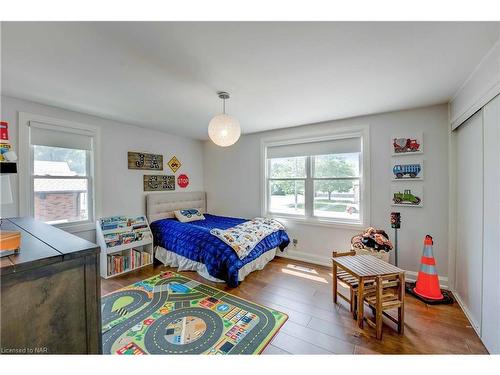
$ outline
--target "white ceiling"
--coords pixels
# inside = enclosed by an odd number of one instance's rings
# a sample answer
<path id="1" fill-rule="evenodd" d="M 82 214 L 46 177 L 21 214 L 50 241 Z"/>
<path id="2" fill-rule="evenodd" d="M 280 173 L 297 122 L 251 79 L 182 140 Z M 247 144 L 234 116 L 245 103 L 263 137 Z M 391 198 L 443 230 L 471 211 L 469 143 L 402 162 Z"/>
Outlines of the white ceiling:
<path id="1" fill-rule="evenodd" d="M 429 105 L 447 102 L 499 37 L 499 23 L 447 22 L 430 23 L 346 22 L 312 23 L 308 22 L 266 23 L 208 22 L 177 23 L 171 22 L 44 22 L 3 23 L 1 52 L 2 94 L 21 98 L 200 139 L 207 139 L 207 126 L 211 117 L 221 111 L 221 104 L 216 94 L 219 89 L 232 93 L 227 112 L 239 118 L 243 133 L 247 133 L 368 114 Z"/>

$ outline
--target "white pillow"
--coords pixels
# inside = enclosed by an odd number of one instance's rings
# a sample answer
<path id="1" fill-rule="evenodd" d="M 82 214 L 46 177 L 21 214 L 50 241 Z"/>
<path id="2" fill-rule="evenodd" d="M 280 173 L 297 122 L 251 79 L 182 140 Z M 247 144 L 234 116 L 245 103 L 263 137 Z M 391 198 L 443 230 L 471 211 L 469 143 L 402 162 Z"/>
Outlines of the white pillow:
<path id="1" fill-rule="evenodd" d="M 187 209 L 183 210 L 177 210 L 173 212 L 175 216 L 179 221 L 183 223 L 195 221 L 200 220 L 204 220 L 205 218 L 203 214 L 197 209 Z"/>

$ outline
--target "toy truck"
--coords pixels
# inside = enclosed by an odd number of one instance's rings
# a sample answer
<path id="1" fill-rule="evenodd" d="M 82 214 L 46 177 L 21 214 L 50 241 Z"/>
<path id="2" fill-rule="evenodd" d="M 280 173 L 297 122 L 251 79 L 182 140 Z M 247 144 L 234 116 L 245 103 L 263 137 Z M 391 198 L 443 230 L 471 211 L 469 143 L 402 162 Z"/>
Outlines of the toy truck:
<path id="1" fill-rule="evenodd" d="M 412 194 L 410 189 L 406 189 L 403 193 L 400 192 L 394 193 L 393 198 L 393 202 L 396 204 L 408 204 L 417 205 L 420 203 L 421 199 L 413 194 Z"/>
<path id="2" fill-rule="evenodd" d="M 416 178 L 419 174 L 421 171 L 421 165 L 419 164 L 398 164 L 393 167 L 393 173 L 395 176 L 395 178 L 399 179 L 403 178 L 407 176 L 411 178 Z"/>

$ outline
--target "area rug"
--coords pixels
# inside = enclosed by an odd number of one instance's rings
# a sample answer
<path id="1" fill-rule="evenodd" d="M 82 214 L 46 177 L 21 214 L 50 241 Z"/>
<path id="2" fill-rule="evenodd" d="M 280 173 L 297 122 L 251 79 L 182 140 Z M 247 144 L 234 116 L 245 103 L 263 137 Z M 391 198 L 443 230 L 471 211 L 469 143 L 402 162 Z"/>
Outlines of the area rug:
<path id="1" fill-rule="evenodd" d="M 102 327 L 103 354 L 132 354 L 136 355 L 149 354 L 260 354 L 289 317 L 285 314 L 262 306 L 232 295 L 173 272 L 165 272 L 111 293 L 102 298 Z"/>

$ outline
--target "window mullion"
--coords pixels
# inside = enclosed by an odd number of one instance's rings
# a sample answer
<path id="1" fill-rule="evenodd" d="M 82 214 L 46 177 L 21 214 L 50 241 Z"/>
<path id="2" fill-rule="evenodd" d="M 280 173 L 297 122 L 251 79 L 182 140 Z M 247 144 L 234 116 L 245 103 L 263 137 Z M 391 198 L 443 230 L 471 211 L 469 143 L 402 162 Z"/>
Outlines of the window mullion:
<path id="1" fill-rule="evenodd" d="M 314 183 L 312 178 L 313 166 L 313 157 L 309 156 L 306 159 L 306 172 L 305 191 L 305 195 L 304 199 L 305 205 L 305 218 L 309 218 L 313 217 L 314 195 Z"/>

